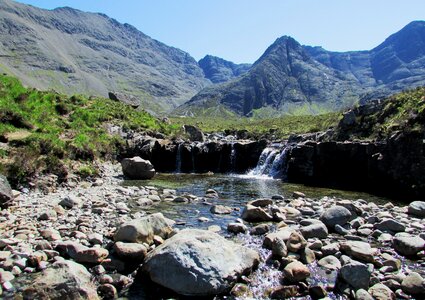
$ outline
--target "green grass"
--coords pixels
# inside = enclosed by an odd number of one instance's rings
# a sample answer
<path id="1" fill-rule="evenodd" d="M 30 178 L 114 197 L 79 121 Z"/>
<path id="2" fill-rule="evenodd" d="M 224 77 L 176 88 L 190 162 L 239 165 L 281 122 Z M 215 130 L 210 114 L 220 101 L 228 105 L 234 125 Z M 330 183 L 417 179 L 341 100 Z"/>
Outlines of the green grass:
<path id="1" fill-rule="evenodd" d="M 62 160 L 78 160 L 89 161 L 99 158 L 106 158 L 116 155 L 118 145 L 123 142 L 119 137 L 108 134 L 106 130 L 106 124 L 118 125 L 124 128 L 143 131 L 147 130 L 169 134 L 176 129 L 172 126 L 165 124 L 146 112 L 136 110 L 122 103 L 102 98 L 90 98 L 80 95 L 70 97 L 53 92 L 46 92 L 25 88 L 16 78 L 0 75 L 0 135 L 7 139 L 8 135 L 15 137 L 9 143 L 13 148 L 8 156 L 2 153 L 0 164 L 3 164 L 2 169 L 8 170 L 14 184 L 19 183 L 41 172 L 63 172 Z"/>
<path id="2" fill-rule="evenodd" d="M 341 113 L 329 113 L 321 115 L 289 116 L 285 116 L 277 118 L 264 119 L 236 117 L 220 118 L 173 118 L 171 119 L 173 123 L 181 125 L 188 124 L 197 126 L 206 132 L 219 132 L 228 130 L 233 132 L 242 130 L 246 130 L 254 137 L 260 137 L 271 133 L 277 138 L 286 138 L 293 134 L 298 134 L 309 133 L 327 130 L 328 128 L 336 126 L 341 118 Z"/>

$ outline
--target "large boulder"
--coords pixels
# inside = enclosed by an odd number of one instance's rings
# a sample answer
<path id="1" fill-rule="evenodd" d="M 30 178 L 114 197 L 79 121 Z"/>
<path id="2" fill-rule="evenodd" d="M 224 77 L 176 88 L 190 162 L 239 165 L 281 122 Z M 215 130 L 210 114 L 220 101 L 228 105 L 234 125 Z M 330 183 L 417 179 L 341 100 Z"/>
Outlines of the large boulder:
<path id="1" fill-rule="evenodd" d="M 205 138 L 203 132 L 198 128 L 194 126 L 190 125 L 184 125 L 183 127 L 185 132 L 188 136 L 191 141 L 205 142 Z"/>
<path id="2" fill-rule="evenodd" d="M 35 279 L 31 286 L 24 290 L 24 299 L 67 299 L 71 300 L 84 299 L 99 299 L 95 286 L 92 281 L 91 276 L 85 267 L 72 261 L 65 260 L 65 261 L 56 262 L 50 267 L 43 271 L 43 273 Z"/>
<path id="3" fill-rule="evenodd" d="M 2 175 L 0 175 L 0 206 L 1 208 L 5 208 L 9 206 L 12 203 L 13 199 L 12 190 L 6 177 Z"/>
<path id="4" fill-rule="evenodd" d="M 307 266 L 306 266 L 302 263 L 298 261 L 295 261 L 290 263 L 286 266 L 285 267 L 283 271 L 285 277 L 288 281 L 296 283 L 297 282 L 303 281 L 309 277 L 310 275 L 310 271 Z"/>
<path id="5" fill-rule="evenodd" d="M 425 297 L 425 279 L 421 277 L 421 275 L 415 272 L 412 272 L 406 276 L 403 280 L 401 284 L 402 290 L 407 293 L 413 295 L 420 295 L 424 297 Z"/>
<path id="6" fill-rule="evenodd" d="M 425 218 L 425 201 L 413 201 L 415 202 L 411 202 L 408 207 L 408 213 L 417 217 L 421 218 Z"/>
<path id="7" fill-rule="evenodd" d="M 135 96 L 129 95 L 115 91 L 116 92 L 109 92 L 108 95 L 109 99 L 116 101 L 121 102 L 134 108 L 136 108 L 140 106 L 141 104 L 141 100 Z"/>
<path id="8" fill-rule="evenodd" d="M 182 295 L 191 296 L 203 296 L 214 295 L 229 291 L 238 278 L 242 275 L 250 273 L 253 268 L 257 267 L 260 259 L 257 252 L 227 240 L 217 234 L 208 231 L 196 229 L 186 229 L 181 231 L 169 239 L 163 244 L 148 254 L 143 269 L 150 277 L 153 281 Z"/>
<path id="9" fill-rule="evenodd" d="M 364 242 L 360 241 L 346 241 L 340 243 L 340 250 L 350 256 L 354 259 L 359 260 L 365 262 L 374 263 L 375 261 L 375 256 L 377 252 L 377 248 L 372 248 L 369 243 Z"/>
<path id="10" fill-rule="evenodd" d="M 347 223 L 351 219 L 352 215 L 350 211 L 346 208 L 342 206 L 337 205 L 330 208 L 323 212 L 324 213 L 320 216 L 320 220 L 329 228 L 334 230 L 335 225 L 341 225 L 341 226 Z"/>
<path id="11" fill-rule="evenodd" d="M 339 276 L 352 287 L 356 290 L 359 289 L 363 289 L 368 290 L 371 275 L 371 271 L 369 270 L 368 266 L 359 262 L 355 261 L 351 261 L 351 262 L 345 265 L 340 269 Z"/>
<path id="12" fill-rule="evenodd" d="M 137 156 L 136 157 L 123 159 L 121 162 L 123 173 L 127 178 L 137 180 L 144 180 L 153 178 L 155 174 L 155 170 L 153 166 L 150 161 L 141 158 Z"/>
<path id="13" fill-rule="evenodd" d="M 175 222 L 166 218 L 160 213 L 156 213 L 151 215 L 130 221 L 121 225 L 116 232 L 113 239 L 117 242 L 143 243 L 152 244 L 153 242 L 154 235 L 162 236 L 161 237 L 166 239 L 172 231 L 171 227 Z"/>
<path id="14" fill-rule="evenodd" d="M 268 213 L 265 209 L 248 204 L 244 209 L 242 215 L 242 219 L 248 222 L 264 222 L 271 221 L 273 220 L 273 216 Z"/>
<path id="15" fill-rule="evenodd" d="M 400 233 L 396 234 L 393 240 L 393 248 L 400 254 L 406 256 L 414 256 L 419 252 L 425 249 L 425 240 L 421 238 L 418 236 L 414 236 L 407 233 Z"/>
<path id="16" fill-rule="evenodd" d="M 319 221 L 318 222 L 310 225 L 306 226 L 300 228 L 300 231 L 304 237 L 305 238 L 307 239 L 312 238 L 316 238 L 323 239 L 327 238 L 328 234 L 328 230 L 325 224 Z"/>

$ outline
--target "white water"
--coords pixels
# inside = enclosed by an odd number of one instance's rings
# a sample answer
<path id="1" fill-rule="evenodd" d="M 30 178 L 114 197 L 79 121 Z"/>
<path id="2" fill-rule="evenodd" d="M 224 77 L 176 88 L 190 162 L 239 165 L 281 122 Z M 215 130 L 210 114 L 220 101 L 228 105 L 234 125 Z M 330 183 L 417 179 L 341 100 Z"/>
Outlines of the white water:
<path id="1" fill-rule="evenodd" d="M 182 143 L 178 144 L 178 146 L 176 156 L 176 173 L 181 173 L 181 167 L 182 163 L 181 159 L 181 155 L 183 147 L 183 143 Z"/>
<path id="2" fill-rule="evenodd" d="M 242 176 L 248 178 L 271 179 L 280 178 L 284 179 L 286 175 L 287 161 L 287 153 L 289 148 L 284 146 L 280 144 L 276 144 L 265 148 L 260 156 L 259 160 L 256 167 L 245 175 Z"/>

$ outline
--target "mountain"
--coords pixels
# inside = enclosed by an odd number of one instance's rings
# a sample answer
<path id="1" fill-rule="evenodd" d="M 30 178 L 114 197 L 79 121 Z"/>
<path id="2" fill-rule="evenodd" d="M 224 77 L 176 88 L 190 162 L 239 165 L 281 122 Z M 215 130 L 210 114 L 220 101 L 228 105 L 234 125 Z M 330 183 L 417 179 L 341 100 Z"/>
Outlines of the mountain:
<path id="1" fill-rule="evenodd" d="M 207 55 L 198 62 L 199 66 L 203 69 L 205 77 L 214 83 L 220 83 L 229 81 L 241 75 L 246 73 L 250 68 L 252 64 L 236 64 L 232 62 L 225 60 L 221 58 L 209 55 Z"/>
<path id="2" fill-rule="evenodd" d="M 221 114 L 226 110 L 229 114 L 248 115 L 256 114 L 264 116 L 288 114 L 300 114 L 317 113 L 340 109 L 351 105 L 356 102 L 362 103 L 389 95 L 407 88 L 425 85 L 425 21 L 415 21 L 389 37 L 377 47 L 368 51 L 332 52 L 319 47 L 303 46 L 290 37 L 282 37 L 269 47 L 260 59 L 256 61 L 247 73 L 231 81 L 215 86 L 206 87 L 188 102 L 176 109 L 174 113 L 178 115 L 202 115 L 205 111 L 212 113 L 207 109 L 216 106 L 221 108 L 215 110 Z"/>
<path id="3" fill-rule="evenodd" d="M 242 115 L 250 115 L 254 110 L 273 111 L 277 113 L 317 113 L 354 104 L 359 95 L 358 91 L 360 87 L 356 81 L 348 77 L 345 73 L 326 66 L 313 59 L 297 41 L 290 37 L 285 36 L 276 40 L 255 63 L 248 72 L 232 81 L 215 86 L 207 87 L 185 104 L 176 110 L 175 114 L 194 115 L 202 114 L 202 108 L 216 105 L 221 106 L 235 113 Z"/>
<path id="4" fill-rule="evenodd" d="M 70 94 L 77 93 L 107 96 L 109 91 L 115 91 L 132 96 L 136 96 L 141 102 L 141 107 L 158 112 L 168 111 L 186 101 L 211 82 L 204 78 L 203 71 L 194 59 L 187 53 L 159 42 L 144 34 L 131 25 L 123 24 L 102 14 L 87 13 L 67 7 L 50 10 L 40 9 L 8 0 L 0 0 L 0 71 L 16 76 L 29 86 L 41 89 L 54 89 L 60 92 Z"/>

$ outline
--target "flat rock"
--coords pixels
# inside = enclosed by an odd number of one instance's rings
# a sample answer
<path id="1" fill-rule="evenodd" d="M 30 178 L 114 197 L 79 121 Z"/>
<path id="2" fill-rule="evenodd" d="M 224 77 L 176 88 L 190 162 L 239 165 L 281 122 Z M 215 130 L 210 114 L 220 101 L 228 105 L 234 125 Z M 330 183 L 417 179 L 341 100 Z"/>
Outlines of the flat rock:
<path id="1" fill-rule="evenodd" d="M 412 272 L 406 276 L 401 283 L 402 289 L 405 293 L 412 295 L 420 295 L 425 296 L 425 279 L 421 277 L 421 275 L 415 272 Z"/>
<path id="2" fill-rule="evenodd" d="M 341 263 L 337 257 L 330 255 L 325 257 L 324 257 L 318 261 L 318 265 L 327 269 L 332 270 L 339 270 L 341 267 Z"/>
<path id="3" fill-rule="evenodd" d="M 233 285 L 241 274 L 247 274 L 258 265 L 260 259 L 258 253 L 252 250 L 225 239 L 217 234 L 204 230 L 190 229 L 186 229 L 181 231 L 169 239 L 162 245 L 158 247 L 148 254 L 143 269 L 150 277 L 153 281 L 182 295 L 191 296 L 201 296 L 216 295 L 230 290 Z"/>
<path id="4" fill-rule="evenodd" d="M 163 238 L 167 238 L 172 231 L 171 227 L 175 222 L 166 218 L 160 213 L 156 213 L 151 215 L 137 219 L 131 221 L 123 224 L 119 227 L 114 236 L 114 239 L 117 243 L 119 241 L 137 243 L 143 243 L 152 244 L 154 235 L 158 235 Z"/>
<path id="5" fill-rule="evenodd" d="M 342 279 L 344 279 L 349 285 L 355 289 L 359 289 L 362 288 L 366 290 L 369 288 L 369 284 L 371 275 L 371 273 L 367 265 L 354 261 L 352 261 L 342 266 L 339 273 Z"/>
<path id="6" fill-rule="evenodd" d="M 310 272 L 307 266 L 306 266 L 302 263 L 298 261 L 295 261 L 290 263 L 286 266 L 285 267 L 283 271 L 285 278 L 286 279 L 290 281 L 295 283 L 298 282 L 303 281 L 309 277 L 310 276 Z"/>
<path id="7" fill-rule="evenodd" d="M 52 266 L 43 271 L 41 275 L 37 277 L 31 285 L 24 290 L 24 299 L 45 299 L 47 294 L 49 299 L 68 299 L 72 300 L 83 299 L 95 300 L 99 299 L 95 285 L 94 285 L 90 274 L 85 267 L 75 262 L 65 260 L 63 261 L 54 263 Z"/>
<path id="8" fill-rule="evenodd" d="M 218 215 L 225 214 L 231 214 L 233 212 L 233 208 L 231 207 L 220 205 L 215 205 L 211 207 L 210 212 L 214 214 L 220 214 Z"/>
<path id="9" fill-rule="evenodd" d="M 369 288 L 369 293 L 374 299 L 379 300 L 395 300 L 396 298 L 396 296 L 392 290 L 385 285 L 380 283 L 378 283 Z"/>
<path id="10" fill-rule="evenodd" d="M 147 254 L 148 249 L 142 244 L 136 243 L 130 243 L 116 242 L 114 246 L 114 249 L 118 257 L 124 260 L 128 260 L 141 261 L 144 259 Z"/>
<path id="11" fill-rule="evenodd" d="M 413 201 L 415 202 L 411 202 L 408 207 L 408 213 L 414 216 L 421 218 L 425 218 L 425 201 Z"/>
<path id="12" fill-rule="evenodd" d="M 342 206 L 337 205 L 330 208 L 324 211 L 320 217 L 320 219 L 328 228 L 332 229 L 337 225 L 343 225 L 350 221 L 352 215 L 350 211 L 346 208 Z"/>
<path id="13" fill-rule="evenodd" d="M 304 237 L 305 239 L 314 238 L 323 239 L 327 238 L 328 234 L 328 230 L 325 224 L 319 221 L 317 221 L 321 223 L 317 223 L 306 226 L 300 227 L 300 231 Z"/>
<path id="14" fill-rule="evenodd" d="M 375 256 L 377 252 L 377 248 L 371 248 L 370 244 L 365 242 L 357 241 L 348 241 L 344 242 L 340 242 L 340 250 L 348 255 L 353 258 L 361 261 L 373 263 L 375 260 Z"/>
<path id="15" fill-rule="evenodd" d="M 400 233 L 396 234 L 393 240 L 393 246 L 394 248 L 399 254 L 407 256 L 414 256 L 420 251 L 425 249 L 425 240 L 421 238 L 418 236 L 413 236 L 409 234 L 405 233 Z"/>
<path id="16" fill-rule="evenodd" d="M 393 219 L 385 219 L 380 222 L 374 225 L 375 229 L 378 229 L 384 232 L 393 232 L 395 233 L 400 232 L 404 232 L 406 228 L 405 227 L 404 225 L 397 221 Z"/>
<path id="17" fill-rule="evenodd" d="M 262 208 L 258 207 L 248 204 L 244 209 L 242 215 L 242 219 L 248 222 L 263 222 L 272 221 L 273 219 L 272 215 L 271 215 Z"/>

